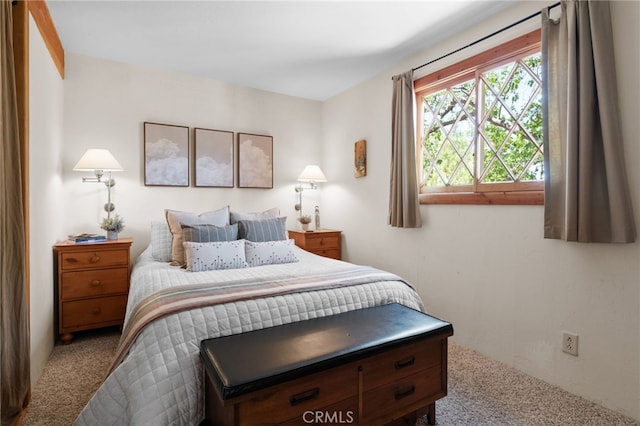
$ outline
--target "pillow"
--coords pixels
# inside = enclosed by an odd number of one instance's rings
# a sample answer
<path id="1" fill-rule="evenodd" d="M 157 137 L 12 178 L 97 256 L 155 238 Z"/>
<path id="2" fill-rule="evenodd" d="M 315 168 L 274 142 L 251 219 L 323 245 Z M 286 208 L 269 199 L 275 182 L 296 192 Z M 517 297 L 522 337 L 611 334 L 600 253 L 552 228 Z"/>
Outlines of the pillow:
<path id="1" fill-rule="evenodd" d="M 287 235 L 285 227 L 286 217 L 280 217 L 274 219 L 252 220 L 242 220 L 238 222 L 238 238 L 256 242 L 260 242 L 280 240 L 287 240 Z"/>
<path id="2" fill-rule="evenodd" d="M 173 238 L 172 242 L 171 257 L 171 265 L 184 265 L 184 252 L 181 225 L 208 224 L 210 225 L 223 226 L 229 225 L 229 207 L 226 206 L 218 210 L 203 213 L 199 215 L 194 213 L 171 210 L 165 210 L 168 225 Z"/>
<path id="3" fill-rule="evenodd" d="M 237 240 L 238 230 L 238 225 L 236 224 L 225 226 L 223 227 L 211 225 L 185 225 L 181 225 L 183 237 L 183 242 L 204 242 L 227 241 L 232 241 Z"/>
<path id="4" fill-rule="evenodd" d="M 230 223 L 232 224 L 236 223 L 241 220 L 254 220 L 271 219 L 279 217 L 279 208 L 273 208 L 262 212 L 245 213 L 241 213 L 230 211 Z"/>
<path id="5" fill-rule="evenodd" d="M 233 241 L 207 242 L 206 243 L 190 242 L 183 242 L 187 271 L 195 272 L 212 270 L 244 268 L 248 266 L 245 259 L 245 252 L 244 241 L 239 240 Z"/>
<path id="6" fill-rule="evenodd" d="M 294 240 L 290 239 L 289 240 L 258 242 L 245 241 L 246 261 L 250 267 L 273 264 L 278 264 L 298 262 L 299 261 L 294 252 Z"/>
<path id="7" fill-rule="evenodd" d="M 166 220 L 164 221 L 151 221 L 151 239 L 150 239 L 152 254 L 152 258 L 157 261 L 164 262 L 170 262 L 171 260 L 172 236 Z"/>

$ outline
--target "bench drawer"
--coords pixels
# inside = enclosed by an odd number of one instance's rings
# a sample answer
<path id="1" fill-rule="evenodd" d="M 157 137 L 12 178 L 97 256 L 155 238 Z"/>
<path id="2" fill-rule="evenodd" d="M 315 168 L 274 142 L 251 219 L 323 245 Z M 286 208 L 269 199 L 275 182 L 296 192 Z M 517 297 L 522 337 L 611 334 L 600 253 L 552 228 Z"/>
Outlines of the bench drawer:
<path id="1" fill-rule="evenodd" d="M 256 419 L 260 419 L 260 424 L 276 424 L 288 421 L 296 421 L 300 424 L 305 411 L 316 410 L 320 407 L 327 407 L 348 399 L 357 394 L 357 379 L 358 375 L 357 364 L 348 364 L 330 370 L 316 373 L 261 391 L 256 391 L 249 399 L 238 404 L 238 425 L 256 425 Z"/>
<path id="2" fill-rule="evenodd" d="M 383 386 L 365 392 L 363 396 L 363 411 L 362 416 L 364 424 L 383 424 L 387 422 L 391 414 L 410 411 L 412 406 L 419 407 L 425 405 L 438 398 L 446 395 L 446 391 L 442 391 L 443 385 L 441 378 L 442 372 L 439 366 L 414 373 L 414 375 L 400 379 Z"/>
<path id="3" fill-rule="evenodd" d="M 414 374 L 418 371 L 435 366 L 441 365 L 442 356 L 441 345 L 435 345 L 427 340 L 423 340 L 418 342 L 406 345 L 400 347 L 364 360 L 362 364 L 364 374 L 363 385 L 363 389 L 366 391 L 396 380 L 400 378 Z"/>

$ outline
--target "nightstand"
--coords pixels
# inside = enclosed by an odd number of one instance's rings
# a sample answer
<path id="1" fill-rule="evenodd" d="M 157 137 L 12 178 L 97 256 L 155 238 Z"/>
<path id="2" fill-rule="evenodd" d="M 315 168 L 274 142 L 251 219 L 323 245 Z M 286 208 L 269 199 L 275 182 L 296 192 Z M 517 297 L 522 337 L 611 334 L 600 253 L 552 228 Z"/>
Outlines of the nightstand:
<path id="1" fill-rule="evenodd" d="M 335 259 L 341 260 L 341 231 L 325 229 L 319 229 L 321 230 L 309 231 L 303 231 L 289 230 L 288 233 L 290 239 L 294 239 L 296 245 L 303 249 L 318 255 Z"/>
<path id="2" fill-rule="evenodd" d="M 121 238 L 104 242 L 85 244 L 77 244 L 71 241 L 58 242 L 53 246 L 54 254 L 54 269 L 57 328 L 63 344 L 70 344 L 73 338 L 73 332 L 123 324 L 129 288 L 130 264 L 130 250 L 133 238 Z"/>

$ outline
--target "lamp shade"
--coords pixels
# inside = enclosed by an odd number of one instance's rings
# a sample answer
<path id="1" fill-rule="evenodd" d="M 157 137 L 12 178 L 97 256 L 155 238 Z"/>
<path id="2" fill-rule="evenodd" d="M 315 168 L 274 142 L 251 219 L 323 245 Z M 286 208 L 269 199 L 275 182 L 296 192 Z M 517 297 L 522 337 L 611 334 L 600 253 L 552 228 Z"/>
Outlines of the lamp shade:
<path id="1" fill-rule="evenodd" d="M 112 171 L 123 171 L 122 167 L 109 151 L 105 149 L 88 149 L 78 162 L 76 164 L 73 169 L 75 171 L 93 171 L 97 170 Z"/>
<path id="2" fill-rule="evenodd" d="M 327 179 L 322 171 L 319 166 L 315 165 L 307 165 L 300 175 L 299 175 L 297 180 L 301 182 L 327 182 Z"/>

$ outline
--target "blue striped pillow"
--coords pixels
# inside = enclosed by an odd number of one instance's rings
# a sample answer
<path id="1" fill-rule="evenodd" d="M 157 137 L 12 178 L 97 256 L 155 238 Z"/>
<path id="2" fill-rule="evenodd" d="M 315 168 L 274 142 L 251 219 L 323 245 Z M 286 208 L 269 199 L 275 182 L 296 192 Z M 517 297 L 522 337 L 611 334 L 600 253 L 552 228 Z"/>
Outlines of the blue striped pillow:
<path id="1" fill-rule="evenodd" d="M 205 225 L 187 225 L 183 224 L 181 225 L 183 236 L 183 242 L 207 242 L 230 241 L 238 240 L 238 226 L 237 224 L 225 226 Z"/>
<path id="2" fill-rule="evenodd" d="M 238 228 L 238 239 L 245 239 L 254 242 L 262 242 L 283 240 L 287 240 L 286 225 L 286 216 L 273 219 L 253 220 L 241 220 L 237 222 Z"/>

